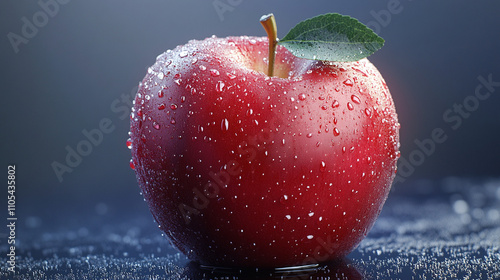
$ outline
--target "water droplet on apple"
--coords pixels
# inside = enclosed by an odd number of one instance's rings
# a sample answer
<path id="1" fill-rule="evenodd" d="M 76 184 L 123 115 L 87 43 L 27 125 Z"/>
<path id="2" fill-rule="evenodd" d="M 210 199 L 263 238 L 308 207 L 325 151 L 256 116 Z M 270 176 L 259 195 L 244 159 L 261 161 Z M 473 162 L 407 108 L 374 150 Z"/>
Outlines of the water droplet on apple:
<path id="1" fill-rule="evenodd" d="M 353 110 L 354 108 L 354 106 L 349 102 L 347 103 L 347 107 L 349 110 Z"/>
<path id="2" fill-rule="evenodd" d="M 298 99 L 302 101 L 306 99 L 306 95 L 303 93 L 299 95 L 298 98 Z"/>
<path id="3" fill-rule="evenodd" d="M 360 98 L 358 96 L 354 95 L 353 96 L 352 94 L 351 99 L 355 104 L 360 104 L 361 102 Z"/>
<path id="4" fill-rule="evenodd" d="M 128 138 L 126 142 L 126 145 L 128 149 L 132 149 L 132 142 L 131 138 Z"/>
<path id="5" fill-rule="evenodd" d="M 320 172 L 324 172 L 326 169 L 326 163 L 323 161 L 321 161 L 320 166 Z"/>
<path id="6" fill-rule="evenodd" d="M 371 111 L 369 108 L 366 108 L 364 111 L 366 116 L 370 117 L 372 112 Z"/>
<path id="7" fill-rule="evenodd" d="M 285 139 L 282 139 L 281 143 L 282 141 L 282 145 L 285 145 Z"/>
<path id="8" fill-rule="evenodd" d="M 313 134 L 311 133 L 309 133 L 305 136 L 308 138 L 312 138 Z"/>
<path id="9" fill-rule="evenodd" d="M 368 77 L 368 74 L 366 73 L 362 70 L 358 68 L 354 67 L 352 67 L 352 69 L 362 74 L 363 76 Z"/>
<path id="10" fill-rule="evenodd" d="M 167 106 L 163 103 L 158 106 L 158 110 L 164 110 L 166 107 Z"/>
<path id="11" fill-rule="evenodd" d="M 163 72 L 159 72 L 157 75 L 157 76 L 160 80 L 164 78 L 164 76 Z"/>
<path id="12" fill-rule="evenodd" d="M 284 196 L 280 198 L 280 203 L 282 204 L 286 204 L 284 203 L 288 200 L 288 196 L 286 195 L 282 195 Z"/>
<path id="13" fill-rule="evenodd" d="M 215 77 L 216 77 L 220 75 L 219 71 L 215 69 L 211 69 L 210 72 L 211 75 Z"/>
<path id="14" fill-rule="evenodd" d="M 253 108 L 252 110 L 251 108 L 247 110 L 246 115 L 247 116 L 251 116 L 253 113 Z"/>
<path id="15" fill-rule="evenodd" d="M 155 121 L 153 123 L 153 127 L 157 130 L 161 129 L 160 128 L 160 125 Z"/>
<path id="16" fill-rule="evenodd" d="M 351 79 L 348 79 L 344 81 L 343 84 L 347 86 L 353 86 L 353 83 Z"/>
<path id="17" fill-rule="evenodd" d="M 229 121 L 227 119 L 223 119 L 221 122 L 221 130 L 224 131 L 228 131 L 229 125 Z"/>
<path id="18" fill-rule="evenodd" d="M 327 110 L 327 105 L 322 105 L 321 108 L 323 110 Z"/>
<path id="19" fill-rule="evenodd" d="M 174 78 L 174 82 L 178 85 L 180 85 L 182 81 L 181 79 L 181 75 L 182 74 L 178 73 L 176 74 L 175 74 L 173 78 Z"/>
<path id="20" fill-rule="evenodd" d="M 158 93 L 158 97 L 161 98 L 164 96 L 164 91 L 162 90 L 161 89 Z"/>
<path id="21" fill-rule="evenodd" d="M 188 52 L 186 51 L 182 51 L 179 53 L 179 57 L 183 58 L 187 56 L 188 56 Z"/>
<path id="22" fill-rule="evenodd" d="M 333 130 L 333 135 L 335 136 L 339 136 L 340 134 L 340 132 L 338 128 L 336 126 Z"/>
<path id="23" fill-rule="evenodd" d="M 176 110 L 178 107 L 178 105 L 173 103 L 173 104 L 170 105 L 170 107 L 172 110 Z"/>
<path id="24" fill-rule="evenodd" d="M 291 220 L 291 215 L 285 215 L 285 217 L 287 220 Z"/>
<path id="25" fill-rule="evenodd" d="M 193 65 L 197 63 L 198 59 L 196 57 L 192 59 L 191 64 L 193 64 Z"/>
<path id="26" fill-rule="evenodd" d="M 172 118 L 170 122 L 171 124 L 175 124 L 176 122 L 174 118 Z"/>
<path id="27" fill-rule="evenodd" d="M 204 65 L 200 65 L 199 68 L 202 72 L 203 71 L 207 69 L 206 68 Z"/>
<path id="28" fill-rule="evenodd" d="M 227 72 L 229 73 L 226 73 L 227 77 L 230 79 L 235 79 L 237 76 L 235 74 L 231 73 Z"/>
<path id="29" fill-rule="evenodd" d="M 315 237 L 312 235 L 307 235 L 307 239 L 311 240 L 312 239 Z"/>
<path id="30" fill-rule="evenodd" d="M 129 165 L 131 169 L 135 170 L 135 165 L 133 161 L 133 159 L 130 159 Z"/>
<path id="31" fill-rule="evenodd" d="M 336 108 L 340 106 L 340 103 L 336 100 L 334 100 L 332 104 L 332 108 Z"/>
<path id="32" fill-rule="evenodd" d="M 223 81 L 218 81 L 216 85 L 216 91 L 219 92 L 223 92 L 224 88 L 225 85 Z"/>

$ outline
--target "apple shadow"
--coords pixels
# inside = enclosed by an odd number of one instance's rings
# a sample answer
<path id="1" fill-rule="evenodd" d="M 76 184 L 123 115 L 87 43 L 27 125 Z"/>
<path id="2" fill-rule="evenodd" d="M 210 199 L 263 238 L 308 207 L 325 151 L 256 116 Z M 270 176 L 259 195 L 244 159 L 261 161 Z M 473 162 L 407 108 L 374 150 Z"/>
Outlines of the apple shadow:
<path id="1" fill-rule="evenodd" d="M 362 273 L 354 266 L 350 260 L 346 259 L 341 259 L 314 266 L 307 266 L 299 268 L 281 269 L 242 269 L 206 267 L 195 262 L 191 262 L 187 264 L 182 275 L 188 279 L 197 280 L 220 279 L 232 279 L 245 280 L 253 279 L 266 280 L 285 279 L 289 280 L 310 279 L 345 279 L 352 280 L 365 279 Z"/>

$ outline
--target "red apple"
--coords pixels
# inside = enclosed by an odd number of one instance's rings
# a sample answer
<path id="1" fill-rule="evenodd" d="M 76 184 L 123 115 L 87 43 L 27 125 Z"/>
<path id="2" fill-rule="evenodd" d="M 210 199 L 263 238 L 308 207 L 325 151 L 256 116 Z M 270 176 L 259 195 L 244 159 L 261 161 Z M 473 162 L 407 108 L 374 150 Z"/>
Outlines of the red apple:
<path id="1" fill-rule="evenodd" d="M 399 142 L 399 126 L 392 98 L 382 76 L 366 58 L 356 62 L 324 62 L 297 58 L 281 45 L 277 48 L 274 77 L 266 76 L 268 39 L 253 37 L 211 38 L 200 41 L 192 41 L 160 55 L 140 85 L 131 114 L 130 144 L 132 149 L 131 165 L 135 170 L 140 188 L 157 223 L 177 248 L 191 259 L 205 265 L 237 267 L 279 267 L 318 263 L 346 256 L 360 243 L 374 223 L 385 201 L 395 174 Z"/>

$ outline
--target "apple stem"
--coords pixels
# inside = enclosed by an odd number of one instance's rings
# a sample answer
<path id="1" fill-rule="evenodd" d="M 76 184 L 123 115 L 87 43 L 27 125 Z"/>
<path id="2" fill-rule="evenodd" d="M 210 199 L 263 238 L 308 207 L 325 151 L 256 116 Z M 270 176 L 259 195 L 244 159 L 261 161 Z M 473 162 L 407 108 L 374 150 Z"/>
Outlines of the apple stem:
<path id="1" fill-rule="evenodd" d="M 260 19 L 260 21 L 264 28 L 267 34 L 269 42 L 269 52 L 268 57 L 269 55 L 268 64 L 268 76 L 272 77 L 274 73 L 275 53 L 277 45 L 278 40 L 277 37 L 277 28 L 275 18 L 273 14 L 272 13 L 267 15 L 263 15 Z"/>

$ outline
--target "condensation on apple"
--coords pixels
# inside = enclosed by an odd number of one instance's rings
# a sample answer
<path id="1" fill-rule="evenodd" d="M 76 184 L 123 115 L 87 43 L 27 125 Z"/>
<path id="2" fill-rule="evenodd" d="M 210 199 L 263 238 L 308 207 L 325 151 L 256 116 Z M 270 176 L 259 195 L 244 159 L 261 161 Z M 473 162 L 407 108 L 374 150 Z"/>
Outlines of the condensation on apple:
<path id="1" fill-rule="evenodd" d="M 392 97 L 382 76 L 367 59 L 349 63 L 325 62 L 299 59 L 282 47 L 277 48 L 274 78 L 266 76 L 268 39 L 255 37 L 212 38 L 201 41 L 192 41 L 160 55 L 141 83 L 132 107 L 129 145 L 132 153 L 131 165 L 134 169 L 143 195 L 157 223 L 177 248 L 192 260 L 205 265 L 232 267 L 281 267 L 317 263 L 344 257 L 356 247 L 367 234 L 379 214 L 386 199 L 396 172 L 396 163 L 399 156 L 399 125 Z"/>

